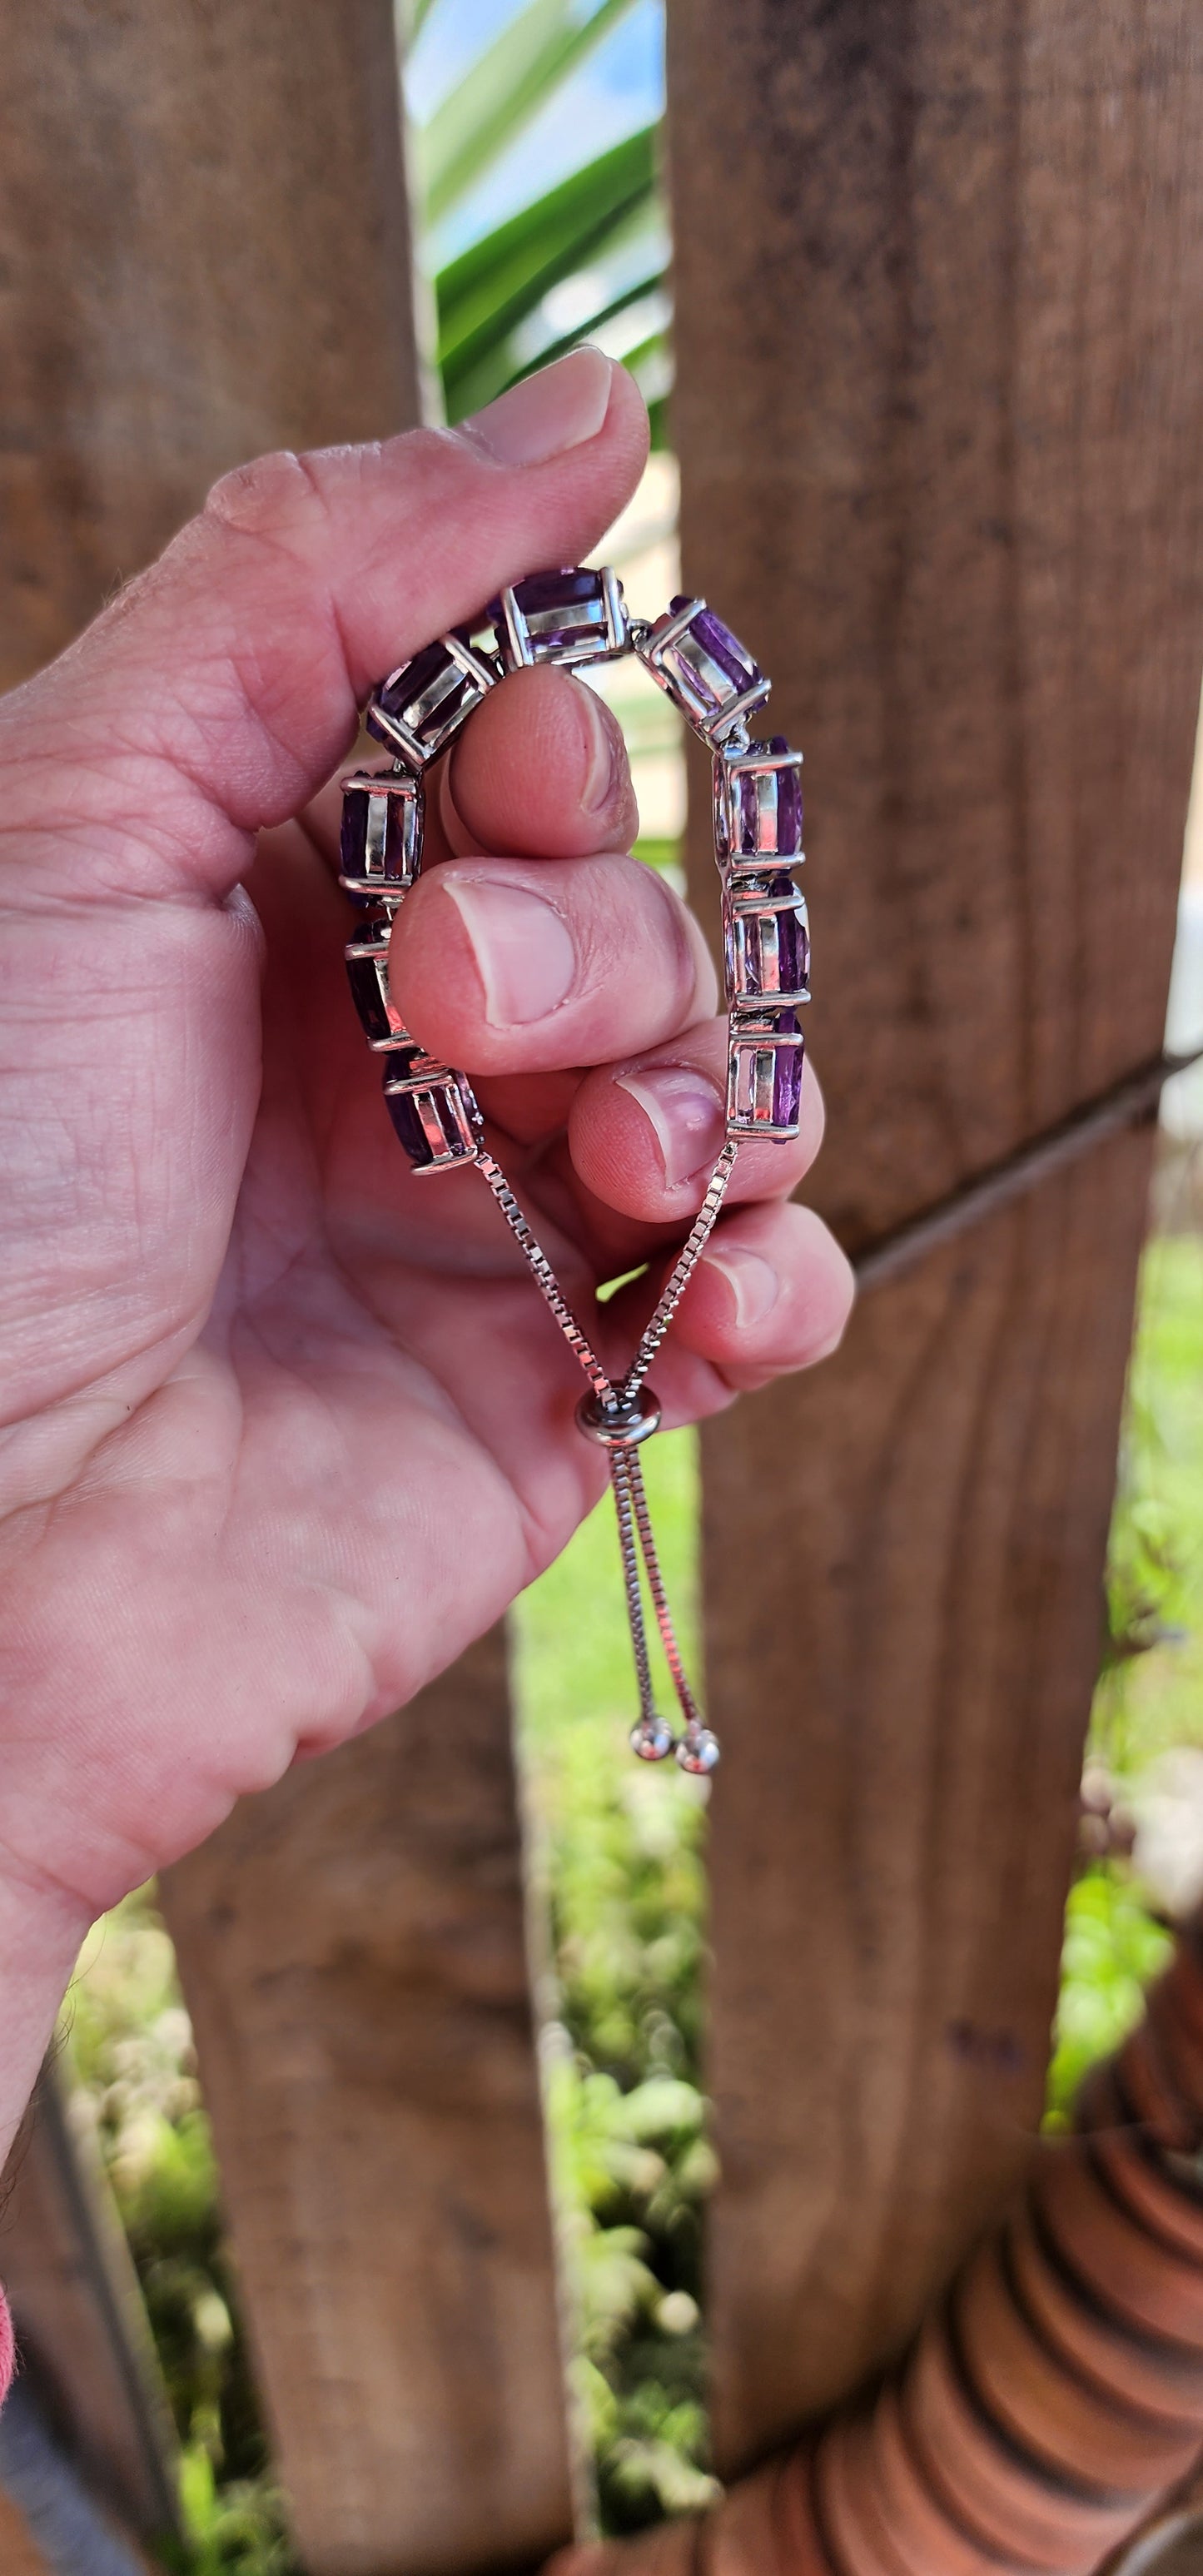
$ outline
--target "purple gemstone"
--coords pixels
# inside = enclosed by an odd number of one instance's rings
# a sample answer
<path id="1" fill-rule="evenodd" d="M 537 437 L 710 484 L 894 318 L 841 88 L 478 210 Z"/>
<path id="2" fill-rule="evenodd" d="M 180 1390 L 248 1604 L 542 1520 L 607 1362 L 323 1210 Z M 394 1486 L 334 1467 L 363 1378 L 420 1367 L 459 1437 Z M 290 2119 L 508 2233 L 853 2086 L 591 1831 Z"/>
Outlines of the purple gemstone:
<path id="1" fill-rule="evenodd" d="M 809 966 L 809 936 L 799 908 L 775 915 L 777 930 L 778 990 L 784 992 L 798 992 L 806 989 Z"/>
<path id="2" fill-rule="evenodd" d="M 796 1126 L 799 1115 L 804 1051 L 801 1045 L 778 1049 L 775 1059 L 773 1097 L 773 1124 L 779 1126 Z"/>
<path id="3" fill-rule="evenodd" d="M 407 852 L 406 802 L 395 795 L 386 797 L 383 848 L 383 867 L 369 871 L 367 853 L 370 791 L 359 786 L 344 790 L 340 843 L 340 864 L 342 875 L 362 879 L 371 874 L 373 882 L 404 884 L 410 874 L 412 859 Z"/>
<path id="4" fill-rule="evenodd" d="M 343 874 L 359 877 L 364 874 L 368 815 L 368 797 L 366 791 L 355 789 L 344 792 L 340 839 L 340 864 Z"/>
<path id="5" fill-rule="evenodd" d="M 741 694 L 749 688 L 761 683 L 763 675 L 746 649 L 712 610 L 706 608 L 699 611 L 690 622 L 687 631 L 718 666 L 730 682 L 735 692 Z M 676 615 L 689 606 L 689 600 L 683 595 L 678 595 L 670 602 L 669 615 Z"/>
<path id="6" fill-rule="evenodd" d="M 385 1091 L 386 1105 L 397 1136 L 409 1160 L 417 1167 L 429 1166 L 434 1160 L 434 1152 L 419 1115 L 414 1094 L 403 1091 Z"/>
<path id="7" fill-rule="evenodd" d="M 375 699 L 383 715 L 405 724 L 432 756 L 463 716 L 470 712 L 482 693 L 479 682 L 457 664 L 441 638 L 420 651 L 379 686 Z M 378 722 L 373 722 L 374 708 L 370 703 L 365 716 L 367 727 L 381 739 L 391 739 Z M 458 641 L 471 646 L 471 629 L 454 629 Z"/>
<path id="8" fill-rule="evenodd" d="M 441 641 L 436 641 L 413 657 L 378 692 L 380 706 L 389 715 L 404 718 L 407 709 L 417 700 L 451 667 L 451 659 Z M 461 688 L 466 682 L 466 675 L 460 674 Z"/>
<path id="9" fill-rule="evenodd" d="M 537 661 L 568 653 L 602 657 L 609 649 L 604 586 L 599 572 L 576 566 L 530 575 L 514 586 L 515 602 L 527 626 L 529 650 Z M 499 647 L 508 660 L 514 658 L 499 599 L 491 604 L 489 613 L 494 619 Z"/>
<path id="10" fill-rule="evenodd" d="M 387 987 L 387 958 L 348 955 L 346 962 L 349 984 L 361 1024 L 370 1043 L 378 1045 L 400 1029 L 400 1023 L 389 1002 Z"/>
<path id="11" fill-rule="evenodd" d="M 782 855 L 795 855 L 801 849 L 802 807 L 800 778 L 797 768 L 790 764 L 767 774 L 741 773 L 738 778 L 739 855 L 751 855 L 763 849 Z M 786 738 L 778 736 L 756 749 L 783 756 L 790 750 Z"/>
<path id="12" fill-rule="evenodd" d="M 788 875 L 777 871 L 765 880 L 765 895 L 790 897 L 789 909 L 757 909 L 758 896 L 749 893 L 737 903 L 728 896 L 723 910 L 728 999 L 732 1001 L 773 997 L 806 991 L 809 962 L 809 943 L 804 904 Z"/>

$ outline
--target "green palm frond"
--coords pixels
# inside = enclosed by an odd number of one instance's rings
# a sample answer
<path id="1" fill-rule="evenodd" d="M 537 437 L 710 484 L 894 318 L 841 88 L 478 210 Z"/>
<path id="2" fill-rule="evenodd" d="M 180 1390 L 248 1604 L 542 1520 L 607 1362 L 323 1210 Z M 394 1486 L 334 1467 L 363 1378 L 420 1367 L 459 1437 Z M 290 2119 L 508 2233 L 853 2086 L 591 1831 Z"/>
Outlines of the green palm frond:
<path id="1" fill-rule="evenodd" d="M 470 189 L 631 6 L 633 0 L 602 0 L 584 17 L 578 0 L 532 0 L 484 53 L 417 136 L 417 175 L 428 222 L 438 223 Z"/>
<path id="2" fill-rule="evenodd" d="M 510 346 L 513 333 L 554 287 L 591 264 L 637 216 L 654 208 L 657 130 L 649 127 L 603 154 L 471 246 L 442 270 L 436 281 L 440 360 L 449 420 L 486 402 L 524 369 Z M 570 337 L 588 337 L 590 317 L 584 315 Z M 641 293 L 656 280 L 640 279 Z"/>

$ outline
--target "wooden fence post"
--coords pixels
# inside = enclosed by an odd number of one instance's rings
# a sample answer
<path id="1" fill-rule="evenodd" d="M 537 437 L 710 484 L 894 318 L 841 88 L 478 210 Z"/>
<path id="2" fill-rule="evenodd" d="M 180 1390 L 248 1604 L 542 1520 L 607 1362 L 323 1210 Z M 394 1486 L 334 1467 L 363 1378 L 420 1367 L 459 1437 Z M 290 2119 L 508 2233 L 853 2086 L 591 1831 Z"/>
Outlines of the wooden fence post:
<path id="1" fill-rule="evenodd" d="M 133 2265 L 92 2141 L 81 2142 L 73 2133 L 61 2078 L 48 2060 L 8 2160 L 0 2190 L 0 2267 L 15 2319 L 22 2374 L 84 2485 L 124 2535 L 152 2544 L 179 2533 L 174 2429 Z M 0 2564 L 8 2575 L 5 2527 L 0 2520 Z M 18 2523 L 17 2507 L 6 2499 L 6 2511 Z"/>
<path id="2" fill-rule="evenodd" d="M 811 1195 L 852 1249 L 864 1248 L 1159 1052 L 1203 647 L 1203 336 L 1203 29 L 1188 0 L 1016 0 L 968 12 L 949 1 L 670 1 L 670 112 L 685 576 L 749 637 L 777 682 L 772 721 L 806 749 L 817 986 L 810 1027 L 830 1120 Z M 713 2212 L 711 2263 L 719 2465 L 741 2465 L 893 2349 L 1015 2172 L 1040 2111 L 1083 1736 L 1099 1642 L 1101 1571 L 1150 1146 L 1148 1127 L 1118 1138 L 866 1300 L 837 1362 L 710 1428 L 704 1445 L 710 1700 L 729 1750 L 713 1812 L 713 2077 L 724 2178 Z M 713 877 L 699 812 L 694 884 L 710 905 Z"/>
<path id="3" fill-rule="evenodd" d="M 304 2558 L 313 2576 L 377 2576 L 514 2561 L 565 2536 L 570 2515 L 551 2243 L 522 1942 L 519 1852 L 502 1653 L 491 1640 L 392 1727 L 287 1781 L 175 1874 L 164 1898 L 178 1941 L 242 2277 Z M 265 448 L 383 435 L 417 418 L 407 211 L 390 0 L 249 0 L 214 10 L 183 0 L 134 0 L 114 13 L 77 0 L 0 0 L 0 55 L 9 103 L 0 226 L 5 295 L 0 312 L 0 681 L 15 681 L 50 655 L 198 503 L 215 474 Z"/>

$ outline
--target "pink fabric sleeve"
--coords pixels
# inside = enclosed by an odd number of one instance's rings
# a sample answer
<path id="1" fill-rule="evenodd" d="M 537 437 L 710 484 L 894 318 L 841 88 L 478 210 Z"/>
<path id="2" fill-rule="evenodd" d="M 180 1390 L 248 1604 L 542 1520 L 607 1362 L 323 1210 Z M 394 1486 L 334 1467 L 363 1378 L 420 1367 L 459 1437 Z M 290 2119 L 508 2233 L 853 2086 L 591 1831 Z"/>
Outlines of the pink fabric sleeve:
<path id="1" fill-rule="evenodd" d="M 10 2313 L 2 2288 L 0 2288 L 0 2405 L 7 2394 L 13 2375 L 15 2363 L 15 2345 Z"/>

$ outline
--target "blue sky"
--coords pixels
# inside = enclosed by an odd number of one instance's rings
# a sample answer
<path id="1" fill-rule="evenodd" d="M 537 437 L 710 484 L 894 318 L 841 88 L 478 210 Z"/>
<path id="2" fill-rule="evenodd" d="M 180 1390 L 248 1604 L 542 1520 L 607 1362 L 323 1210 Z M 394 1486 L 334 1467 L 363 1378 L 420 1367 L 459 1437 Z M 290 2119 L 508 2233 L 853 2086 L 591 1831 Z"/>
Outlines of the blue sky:
<path id="1" fill-rule="evenodd" d="M 436 249 L 439 262 L 597 154 L 658 117 L 663 107 L 663 0 L 639 0 L 540 115 L 438 232 Z M 471 65 L 524 6 L 526 0 L 436 0 L 417 39 L 406 73 L 409 112 L 420 123 L 425 121 Z M 591 15 L 591 0 L 581 0 L 582 16 Z"/>

